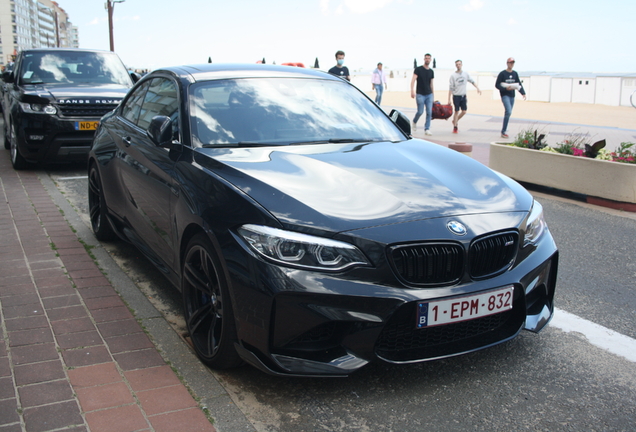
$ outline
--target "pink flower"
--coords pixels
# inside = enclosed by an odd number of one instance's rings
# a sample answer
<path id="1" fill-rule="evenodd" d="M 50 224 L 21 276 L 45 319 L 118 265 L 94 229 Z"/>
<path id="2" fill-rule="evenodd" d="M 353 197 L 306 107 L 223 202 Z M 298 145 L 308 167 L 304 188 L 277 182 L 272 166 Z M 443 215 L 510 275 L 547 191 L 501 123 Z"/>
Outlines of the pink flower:
<path id="1" fill-rule="evenodd" d="M 574 156 L 583 156 L 584 154 L 584 150 L 576 148 L 573 148 L 572 151 Z"/>

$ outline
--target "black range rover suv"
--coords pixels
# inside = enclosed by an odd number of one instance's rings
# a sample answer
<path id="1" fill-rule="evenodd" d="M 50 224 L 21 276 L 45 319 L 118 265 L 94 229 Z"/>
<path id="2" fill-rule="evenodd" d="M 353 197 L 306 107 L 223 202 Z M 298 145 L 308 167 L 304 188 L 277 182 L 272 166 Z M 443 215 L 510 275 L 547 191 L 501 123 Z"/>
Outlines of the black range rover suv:
<path id="1" fill-rule="evenodd" d="M 128 72 L 120 59 L 115 53 L 107 51 L 47 48 L 25 50 L 19 53 L 12 72 L 5 72 L 2 76 L 6 84 L 3 100 L 5 148 L 10 149 L 14 169 L 26 169 L 30 163 L 80 161 L 85 160 L 101 117 L 116 107 L 136 80 L 138 76 Z"/>

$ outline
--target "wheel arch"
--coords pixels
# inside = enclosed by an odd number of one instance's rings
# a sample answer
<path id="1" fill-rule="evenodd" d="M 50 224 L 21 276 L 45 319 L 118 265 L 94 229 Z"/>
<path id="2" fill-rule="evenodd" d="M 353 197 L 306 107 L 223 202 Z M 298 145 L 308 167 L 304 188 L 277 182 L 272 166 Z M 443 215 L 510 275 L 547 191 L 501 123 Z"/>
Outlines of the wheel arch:
<path id="1" fill-rule="evenodd" d="M 179 273 L 181 274 L 183 271 L 183 262 L 185 257 L 186 251 L 187 246 L 192 238 L 198 234 L 206 232 L 201 226 L 194 223 L 190 223 L 184 230 L 181 236 L 179 248 L 179 258 L 178 262 L 179 264 Z M 179 286 L 180 291 L 182 286 Z"/>
<path id="2" fill-rule="evenodd" d="M 223 256 L 220 245 L 216 237 L 210 229 L 194 222 L 191 222 L 183 231 L 179 244 L 179 273 L 182 277 L 183 269 L 183 264 L 187 250 L 187 246 L 192 238 L 199 234 L 205 235 L 211 243 L 217 258 L 221 263 L 224 279 L 230 289 L 231 283 L 227 269 L 227 265 Z M 181 289 L 180 284 L 178 289 Z"/>

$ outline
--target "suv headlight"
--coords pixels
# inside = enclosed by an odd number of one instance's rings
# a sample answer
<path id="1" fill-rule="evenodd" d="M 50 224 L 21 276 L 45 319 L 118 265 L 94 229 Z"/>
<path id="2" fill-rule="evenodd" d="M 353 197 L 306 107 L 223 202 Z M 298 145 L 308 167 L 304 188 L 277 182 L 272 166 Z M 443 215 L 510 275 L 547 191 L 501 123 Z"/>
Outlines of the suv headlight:
<path id="1" fill-rule="evenodd" d="M 525 233 L 524 240 L 524 246 L 528 244 L 532 244 L 536 243 L 543 233 L 547 227 L 543 214 L 543 210 L 542 206 L 539 202 L 535 200 L 531 211 L 529 216 L 527 220 Z"/>
<path id="2" fill-rule="evenodd" d="M 55 107 L 51 105 L 47 104 L 43 104 L 27 103 L 21 102 L 19 104 L 22 110 L 27 113 L 42 114 L 54 115 L 58 112 Z"/>
<path id="3" fill-rule="evenodd" d="M 355 265 L 371 265 L 364 254 L 356 247 L 347 243 L 264 226 L 252 225 L 244 225 L 237 230 L 254 251 L 265 258 L 285 266 L 297 267 L 316 270 L 331 271 L 340 271 Z"/>

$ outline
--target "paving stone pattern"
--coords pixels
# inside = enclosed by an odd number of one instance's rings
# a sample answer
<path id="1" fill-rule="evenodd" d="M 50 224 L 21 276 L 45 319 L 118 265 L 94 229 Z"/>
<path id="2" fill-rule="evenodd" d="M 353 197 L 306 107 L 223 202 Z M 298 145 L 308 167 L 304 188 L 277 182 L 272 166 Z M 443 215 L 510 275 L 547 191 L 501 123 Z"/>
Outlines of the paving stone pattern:
<path id="1" fill-rule="evenodd" d="M 214 427 L 173 371 L 164 361 L 138 323 L 72 230 L 40 181 L 37 172 L 12 170 L 7 151 L 0 155 L 0 431 L 18 431 L 39 432 L 60 430 L 101 432 L 148 431 L 215 431 Z"/>

